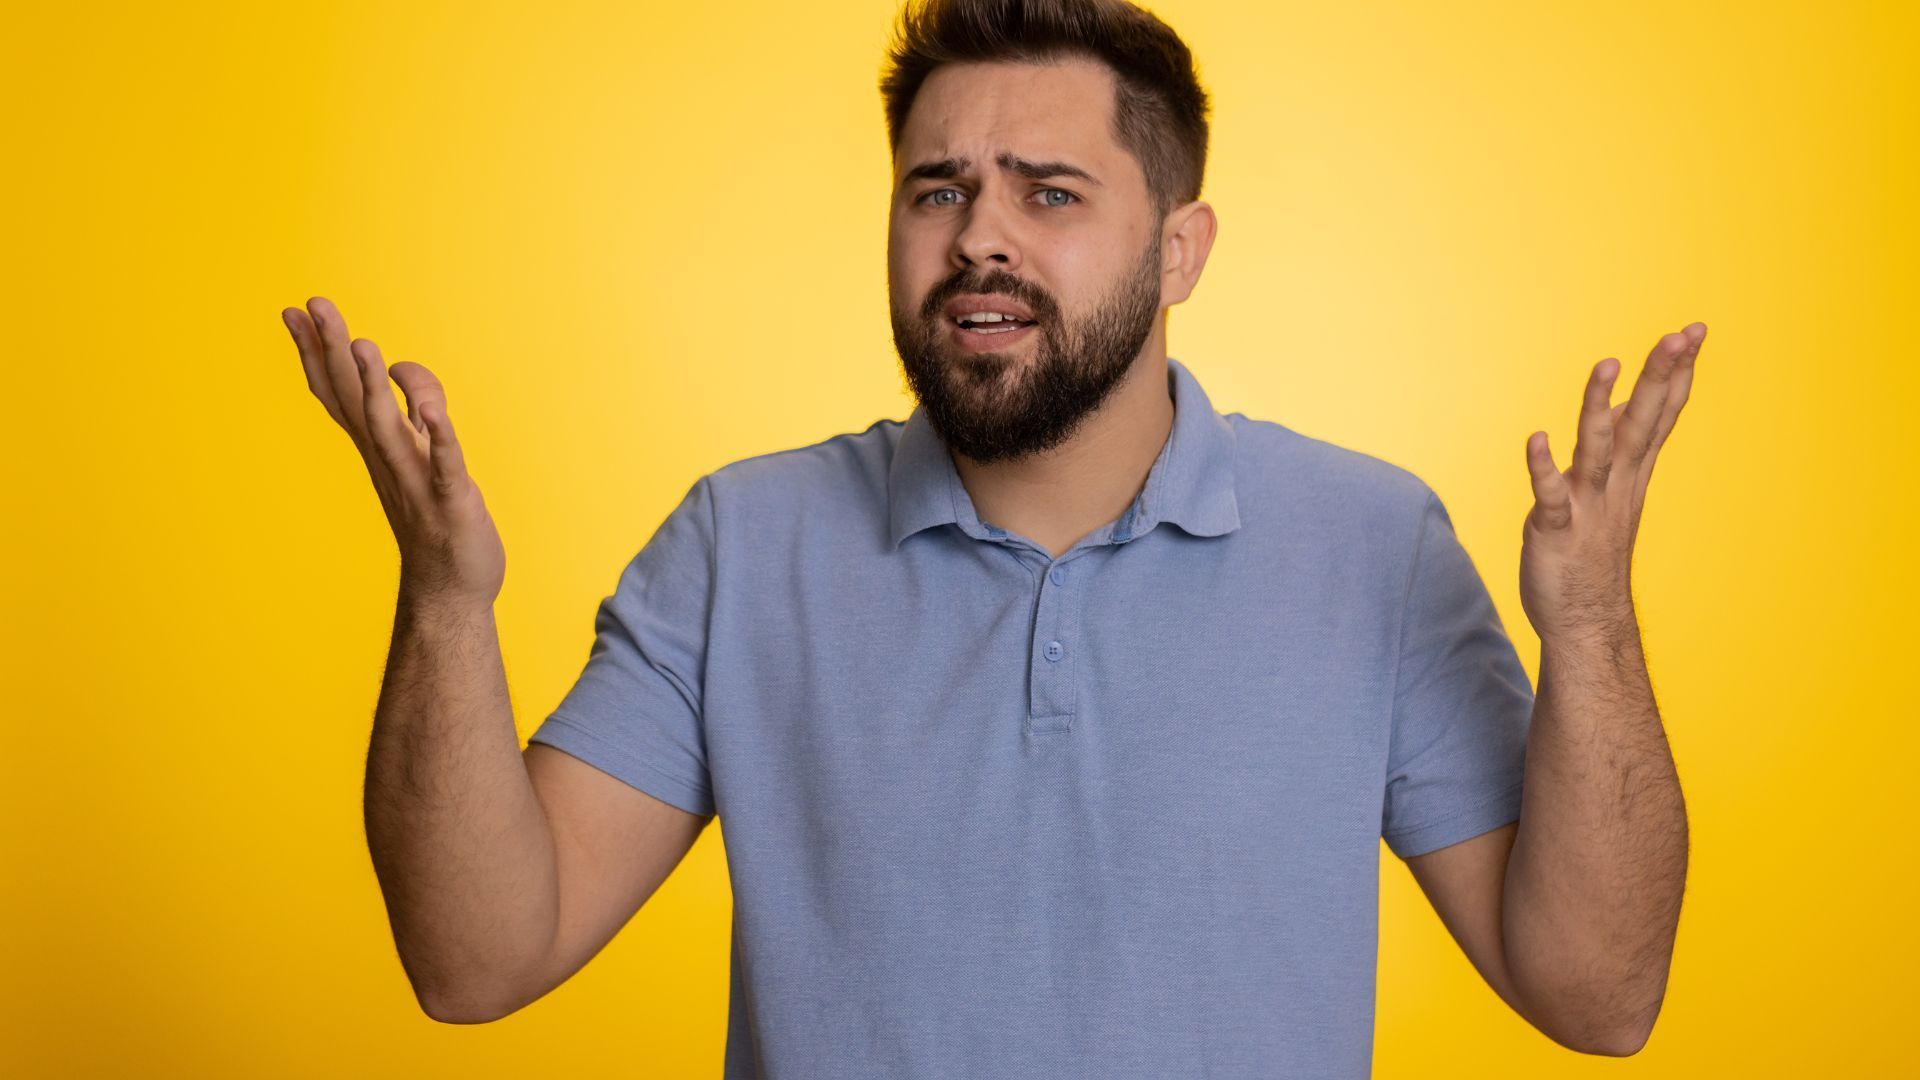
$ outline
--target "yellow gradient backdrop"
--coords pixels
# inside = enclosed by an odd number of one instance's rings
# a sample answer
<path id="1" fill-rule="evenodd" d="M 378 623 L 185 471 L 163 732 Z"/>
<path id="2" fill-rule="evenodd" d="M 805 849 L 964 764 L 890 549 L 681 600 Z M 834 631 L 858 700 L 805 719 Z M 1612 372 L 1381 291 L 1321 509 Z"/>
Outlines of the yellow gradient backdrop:
<path id="1" fill-rule="evenodd" d="M 15 12 L 0 53 L 4 145 L 6 401 L 4 862 L 0 1072 L 13 1076 L 717 1076 L 726 1018 L 730 905 L 721 829 L 711 828 L 653 901 L 568 985 L 494 1026 L 441 1026 L 418 1011 L 396 958 L 361 830 L 363 759 L 390 628 L 397 552 L 359 458 L 308 391 L 278 310 L 325 294 L 387 355 L 435 370 L 511 556 L 498 616 L 520 734 L 530 733 L 585 663 L 596 602 L 695 477 L 739 457 L 801 445 L 911 411 L 889 338 L 884 263 L 889 167 L 876 81 L 893 0 L 804 4 L 43 5 Z M 1588 368 L 1616 355 L 1633 378 L 1656 337 L 1698 318 L 1710 325 L 1693 397 L 1654 474 L 1634 575 L 1648 653 L 1693 820 L 1692 872 L 1666 1008 L 1646 1050 L 1626 1062 L 1574 1055 L 1530 1029 L 1484 986 L 1385 848 L 1376 1069 L 1379 1077 L 1886 1076 L 1903 1066 L 1915 951 L 1911 787 L 1914 566 L 1915 7 L 1907 4 L 1276 4 L 1185 0 L 1155 7 L 1192 45 L 1217 106 L 1206 192 L 1222 228 L 1201 288 L 1172 320 L 1172 345 L 1225 411 L 1239 410 L 1410 467 L 1440 492 L 1534 675 L 1538 646 L 1516 596 L 1527 434 L 1544 427 L 1564 468 Z"/>

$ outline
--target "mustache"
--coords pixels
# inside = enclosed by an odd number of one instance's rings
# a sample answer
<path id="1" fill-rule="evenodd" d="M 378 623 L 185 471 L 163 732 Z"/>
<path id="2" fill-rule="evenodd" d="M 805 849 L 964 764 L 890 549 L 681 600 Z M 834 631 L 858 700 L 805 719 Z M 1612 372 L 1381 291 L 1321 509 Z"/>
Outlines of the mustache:
<path id="1" fill-rule="evenodd" d="M 1018 277 L 1004 271 L 996 270 L 983 277 L 962 274 L 948 279 L 930 290 L 922 307 L 922 316 L 930 320 L 938 320 L 947 301 L 956 296 L 966 294 L 1007 295 L 1023 303 L 1039 319 L 1052 323 L 1058 316 L 1058 307 L 1050 295 Z"/>

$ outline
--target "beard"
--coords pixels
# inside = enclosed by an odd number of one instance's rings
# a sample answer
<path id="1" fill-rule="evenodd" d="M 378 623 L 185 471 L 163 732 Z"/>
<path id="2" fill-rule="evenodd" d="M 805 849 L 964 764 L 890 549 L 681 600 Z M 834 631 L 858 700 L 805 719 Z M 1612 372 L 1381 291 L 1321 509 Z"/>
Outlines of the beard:
<path id="1" fill-rule="evenodd" d="M 909 385 L 929 424 L 950 450 L 981 464 L 1018 460 L 1063 444 L 1120 383 L 1150 336 L 1159 313 L 1161 258 L 1156 229 L 1146 252 L 1091 314 L 1080 320 L 1065 321 L 1054 298 L 1022 279 L 997 269 L 979 278 L 963 272 L 933 287 L 912 318 L 890 303 L 894 340 Z M 953 296 L 970 293 L 1007 295 L 1025 304 L 1034 316 L 1034 362 L 1024 363 L 1017 353 L 1028 344 L 982 353 L 963 352 L 950 340 L 951 322 L 942 309 Z"/>

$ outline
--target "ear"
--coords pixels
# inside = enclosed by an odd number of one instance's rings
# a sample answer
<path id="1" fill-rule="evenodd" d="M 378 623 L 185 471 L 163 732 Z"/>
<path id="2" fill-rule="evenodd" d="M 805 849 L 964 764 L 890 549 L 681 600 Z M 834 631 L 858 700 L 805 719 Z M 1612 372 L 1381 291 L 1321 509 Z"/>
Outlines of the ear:
<path id="1" fill-rule="evenodd" d="M 1161 305 L 1164 309 L 1187 299 L 1198 281 L 1207 259 L 1217 230 L 1217 221 L 1212 207 L 1207 202 L 1195 200 L 1171 211 L 1162 227 L 1162 262 Z"/>

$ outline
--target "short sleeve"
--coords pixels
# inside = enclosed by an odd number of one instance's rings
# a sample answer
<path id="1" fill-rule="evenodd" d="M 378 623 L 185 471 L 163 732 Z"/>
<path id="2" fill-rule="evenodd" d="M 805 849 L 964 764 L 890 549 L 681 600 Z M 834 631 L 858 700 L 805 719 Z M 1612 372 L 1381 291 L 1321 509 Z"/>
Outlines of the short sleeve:
<path id="1" fill-rule="evenodd" d="M 691 813 L 711 816 L 715 811 L 702 722 L 702 704 L 707 635 L 715 569 L 714 525 L 709 477 L 699 479 L 623 571 L 612 594 L 601 601 L 594 621 L 595 636 L 585 666 L 574 685 L 528 740 L 555 747 L 655 797 Z"/>
<path id="2" fill-rule="evenodd" d="M 1429 490 L 1410 571 L 1392 705 L 1392 725 L 1383 808 L 1382 835 L 1391 850 L 1402 859 L 1445 847 L 1519 819 L 1525 744 L 1535 694 L 1480 576 L 1456 536 L 1442 501 Z"/>

